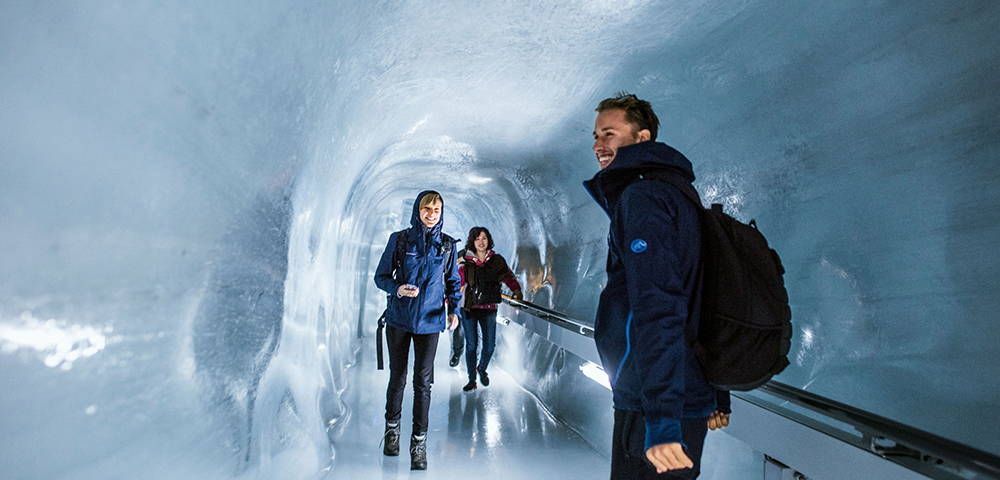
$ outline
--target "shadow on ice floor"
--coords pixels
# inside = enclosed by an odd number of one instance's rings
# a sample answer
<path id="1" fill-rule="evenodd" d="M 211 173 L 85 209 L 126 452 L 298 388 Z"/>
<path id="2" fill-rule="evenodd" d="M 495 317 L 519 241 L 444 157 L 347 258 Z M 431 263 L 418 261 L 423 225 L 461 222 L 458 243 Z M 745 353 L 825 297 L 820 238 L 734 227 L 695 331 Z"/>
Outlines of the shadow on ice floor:
<path id="1" fill-rule="evenodd" d="M 429 417 L 428 452 L 428 471 L 410 472 L 408 451 L 412 405 L 412 384 L 408 384 L 403 407 L 401 454 L 398 458 L 382 456 L 380 443 L 384 425 L 384 407 L 388 370 L 379 371 L 375 368 L 373 339 L 366 338 L 361 360 L 351 371 L 351 387 L 345 396 L 353 409 L 352 418 L 335 444 L 336 460 L 332 478 L 360 479 L 435 478 L 518 479 L 551 478 L 608 479 L 610 461 L 591 447 L 584 439 L 553 418 L 537 400 L 500 369 L 490 368 L 491 385 L 468 393 L 461 391 L 467 380 L 463 358 L 459 368 L 448 368 L 449 344 L 446 336 L 442 335 L 435 361 L 435 380 Z M 412 352 L 410 367 L 408 382 L 412 382 Z"/>

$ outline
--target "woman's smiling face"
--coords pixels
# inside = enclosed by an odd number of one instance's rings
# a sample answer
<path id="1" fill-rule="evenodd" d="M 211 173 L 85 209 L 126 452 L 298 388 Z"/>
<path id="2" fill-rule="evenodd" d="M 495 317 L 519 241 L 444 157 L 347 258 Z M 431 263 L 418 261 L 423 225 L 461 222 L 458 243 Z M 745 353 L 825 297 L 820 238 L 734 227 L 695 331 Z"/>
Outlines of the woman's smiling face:
<path id="1" fill-rule="evenodd" d="M 489 242 L 486 232 L 481 232 L 474 241 L 475 249 L 476 247 L 477 252 L 485 253 L 488 250 Z"/>

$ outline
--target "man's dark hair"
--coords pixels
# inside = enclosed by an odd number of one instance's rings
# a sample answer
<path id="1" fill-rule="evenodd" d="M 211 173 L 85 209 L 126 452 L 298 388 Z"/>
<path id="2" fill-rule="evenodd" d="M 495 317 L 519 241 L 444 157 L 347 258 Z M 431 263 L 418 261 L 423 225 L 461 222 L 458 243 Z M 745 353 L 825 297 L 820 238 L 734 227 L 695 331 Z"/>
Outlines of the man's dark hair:
<path id="1" fill-rule="evenodd" d="M 478 226 L 470 228 L 465 248 L 468 253 L 476 254 L 477 250 L 474 243 L 476 238 L 482 233 L 486 234 L 488 242 L 487 250 L 492 250 L 494 247 L 494 242 L 489 231 L 486 227 Z"/>
<path id="2" fill-rule="evenodd" d="M 651 136 L 650 140 L 656 140 L 659 126 L 659 120 L 652 108 L 651 104 L 647 101 L 639 99 L 636 95 L 622 91 L 618 93 L 613 97 L 602 100 L 594 111 L 599 113 L 613 109 L 620 109 L 624 111 L 628 121 L 637 127 L 637 131 L 645 129 L 650 131 Z"/>

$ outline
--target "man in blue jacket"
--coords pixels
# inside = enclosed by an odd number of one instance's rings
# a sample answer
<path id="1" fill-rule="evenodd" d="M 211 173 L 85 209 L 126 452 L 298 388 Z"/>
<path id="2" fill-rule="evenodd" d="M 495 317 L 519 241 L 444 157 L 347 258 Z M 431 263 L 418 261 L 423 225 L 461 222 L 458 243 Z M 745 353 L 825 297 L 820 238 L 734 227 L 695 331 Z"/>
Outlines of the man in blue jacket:
<path id="1" fill-rule="evenodd" d="M 387 390 L 384 443 L 384 454 L 390 456 L 399 455 L 400 421 L 410 343 L 414 346 L 414 379 L 413 424 L 410 449 L 412 470 L 426 470 L 426 437 L 434 361 L 439 335 L 444 329 L 455 330 L 459 321 L 457 315 L 448 311 L 447 305 L 459 306 L 460 292 L 460 278 L 457 270 L 455 240 L 442 232 L 443 216 L 443 198 L 435 191 L 425 191 L 420 193 L 414 203 L 410 228 L 391 234 L 376 271 L 374 279 L 377 286 L 388 294 L 388 306 L 386 316 L 386 337 L 389 355 L 390 378 Z"/>
<path id="2" fill-rule="evenodd" d="M 649 103 L 624 93 L 599 103 L 595 124 L 593 149 L 601 171 L 583 185 L 610 217 L 607 284 L 601 295 L 595 325 L 595 339 L 602 362 L 612 384 L 614 413 L 611 479 L 696 478 L 700 471 L 700 457 L 707 430 L 727 426 L 729 419 L 729 392 L 718 392 L 706 382 L 687 340 L 697 330 L 700 311 L 701 273 L 699 212 L 680 190 L 668 183 L 644 178 L 649 171 L 667 172 L 691 183 L 695 179 L 690 163 L 680 152 L 656 140 L 659 122 Z"/>

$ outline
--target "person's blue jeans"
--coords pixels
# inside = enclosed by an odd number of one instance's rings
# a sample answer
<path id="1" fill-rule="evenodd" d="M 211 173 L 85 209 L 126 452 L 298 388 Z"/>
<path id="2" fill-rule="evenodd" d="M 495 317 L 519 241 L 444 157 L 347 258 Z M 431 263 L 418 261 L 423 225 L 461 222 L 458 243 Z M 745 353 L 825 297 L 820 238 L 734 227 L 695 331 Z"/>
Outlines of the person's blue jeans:
<path id="1" fill-rule="evenodd" d="M 486 371 L 494 351 L 496 343 L 496 319 L 497 311 L 493 309 L 463 309 L 462 326 L 465 337 L 466 364 L 470 381 L 476 381 L 476 371 Z M 479 342 L 480 331 L 482 338 L 482 346 L 481 355 L 477 363 L 477 350 Z"/>

